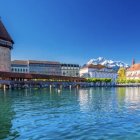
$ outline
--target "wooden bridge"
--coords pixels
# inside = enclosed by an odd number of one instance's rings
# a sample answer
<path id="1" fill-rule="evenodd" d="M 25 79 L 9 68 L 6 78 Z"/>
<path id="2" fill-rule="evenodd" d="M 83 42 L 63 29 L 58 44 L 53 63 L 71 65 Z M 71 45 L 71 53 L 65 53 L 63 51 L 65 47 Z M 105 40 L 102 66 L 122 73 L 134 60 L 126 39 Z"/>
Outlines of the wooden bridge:
<path id="1" fill-rule="evenodd" d="M 60 76 L 38 74 L 34 74 L 28 73 L 29 74 L 21 73 L 5 72 L 0 72 L 0 83 L 1 87 L 8 88 L 14 88 L 21 87 L 19 88 L 32 87 L 63 87 L 61 86 L 66 87 L 71 86 L 69 87 L 81 86 L 85 86 L 86 84 L 86 79 L 84 78 L 76 77 Z"/>

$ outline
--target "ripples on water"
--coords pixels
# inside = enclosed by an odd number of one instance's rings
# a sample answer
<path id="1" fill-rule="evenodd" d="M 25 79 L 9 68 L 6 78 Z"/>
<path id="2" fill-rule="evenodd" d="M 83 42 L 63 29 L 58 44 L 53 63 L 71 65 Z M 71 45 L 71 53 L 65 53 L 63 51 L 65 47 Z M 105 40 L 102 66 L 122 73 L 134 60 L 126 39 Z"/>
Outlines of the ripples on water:
<path id="1" fill-rule="evenodd" d="M 65 89 L 59 93 L 55 89 L 51 91 L 47 89 L 40 89 L 4 91 L 0 90 L 0 139 L 4 139 L 8 140 L 13 139 L 22 140 L 26 140 L 30 139 L 35 140 L 53 140 L 74 139 L 81 140 L 112 139 L 110 140 L 117 139 L 123 140 L 121 139 L 131 140 L 140 139 L 140 88 L 91 88 L 87 89 L 76 89 L 68 90 L 70 89 Z"/>

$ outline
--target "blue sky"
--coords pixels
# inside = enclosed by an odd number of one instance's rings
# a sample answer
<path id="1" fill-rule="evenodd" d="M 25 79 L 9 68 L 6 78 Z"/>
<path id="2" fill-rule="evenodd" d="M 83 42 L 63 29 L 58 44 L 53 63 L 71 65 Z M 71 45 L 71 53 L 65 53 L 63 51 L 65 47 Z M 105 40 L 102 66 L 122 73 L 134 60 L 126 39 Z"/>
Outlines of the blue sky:
<path id="1" fill-rule="evenodd" d="M 140 62 L 140 7 L 139 9 L 140 1 L 138 0 L 0 0 L 0 15 L 4 23 L 10 34 L 15 42 L 14 48 L 12 51 L 12 59 L 27 59 L 48 60 L 52 60 L 70 63 L 77 63 L 82 64 L 86 63 L 89 59 L 94 58 L 101 56 L 107 58 L 107 59 L 120 60 L 130 64 L 133 58 L 135 58 L 136 62 Z"/>

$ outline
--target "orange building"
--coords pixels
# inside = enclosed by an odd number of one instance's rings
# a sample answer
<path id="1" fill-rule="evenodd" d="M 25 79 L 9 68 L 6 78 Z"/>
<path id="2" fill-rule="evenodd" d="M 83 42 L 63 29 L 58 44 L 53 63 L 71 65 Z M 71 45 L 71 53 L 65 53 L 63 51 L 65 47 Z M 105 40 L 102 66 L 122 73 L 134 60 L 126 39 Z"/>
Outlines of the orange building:
<path id="1" fill-rule="evenodd" d="M 129 79 L 140 79 L 140 64 L 137 64 L 133 63 L 131 67 L 127 69 L 126 74 L 126 78 Z"/>

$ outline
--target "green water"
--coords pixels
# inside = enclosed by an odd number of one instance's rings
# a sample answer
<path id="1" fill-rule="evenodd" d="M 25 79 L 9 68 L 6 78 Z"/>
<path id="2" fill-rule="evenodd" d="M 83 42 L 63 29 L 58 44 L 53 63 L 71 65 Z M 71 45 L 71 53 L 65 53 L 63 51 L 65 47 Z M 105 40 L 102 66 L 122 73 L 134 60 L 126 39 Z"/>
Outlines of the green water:
<path id="1" fill-rule="evenodd" d="M 0 91 L 0 139 L 4 139 L 9 140 L 13 139 L 20 140 L 64 140 L 68 139 L 77 140 L 94 140 L 98 139 L 103 140 L 125 140 L 139 140 L 140 138 L 140 88 L 88 88 L 86 89 L 64 89 L 60 92 L 54 89 L 51 90 L 47 89 L 36 89 L 18 90 L 14 90 Z"/>

